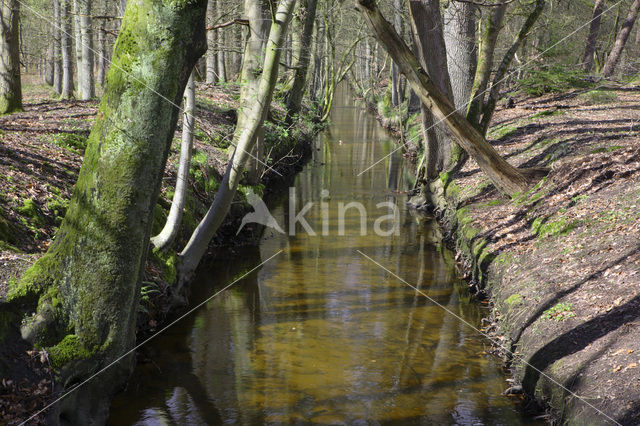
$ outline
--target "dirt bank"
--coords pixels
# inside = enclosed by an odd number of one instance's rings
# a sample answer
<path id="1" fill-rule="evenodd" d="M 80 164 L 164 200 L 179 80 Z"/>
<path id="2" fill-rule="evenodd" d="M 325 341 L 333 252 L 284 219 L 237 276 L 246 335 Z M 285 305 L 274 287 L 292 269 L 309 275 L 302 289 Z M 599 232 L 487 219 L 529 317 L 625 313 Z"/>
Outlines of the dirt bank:
<path id="1" fill-rule="evenodd" d="M 640 167 L 640 87 L 609 87 L 517 100 L 515 108 L 498 110 L 489 134 L 493 144 L 511 163 L 522 167 L 551 166 L 551 173 L 535 187 L 511 200 L 500 196 L 472 161 L 467 164 L 460 178 L 445 188 L 441 181 L 434 184 L 434 203 L 459 252 L 474 289 L 486 292 L 494 306 L 494 324 L 486 332 L 495 333 L 517 381 L 512 391 L 519 392 L 520 384 L 527 395 L 547 405 L 560 422 L 574 424 L 639 424 L 640 418 Z"/>

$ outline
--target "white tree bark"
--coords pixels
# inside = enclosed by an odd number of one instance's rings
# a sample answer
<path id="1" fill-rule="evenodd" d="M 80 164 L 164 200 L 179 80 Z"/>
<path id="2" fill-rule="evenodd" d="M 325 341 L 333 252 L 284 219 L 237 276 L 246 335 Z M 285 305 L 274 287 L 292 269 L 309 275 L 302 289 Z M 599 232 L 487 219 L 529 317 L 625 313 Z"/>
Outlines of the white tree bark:
<path id="1" fill-rule="evenodd" d="M 95 97 L 95 93 L 94 72 L 93 35 L 91 13 L 91 0 L 77 0 L 79 16 L 80 31 L 81 51 L 82 60 L 78 80 L 78 86 L 80 99 L 84 100 L 88 100 Z"/>
<path id="2" fill-rule="evenodd" d="M 444 13 L 444 36 L 446 45 L 448 69 L 452 88 L 454 103 L 457 109 L 462 109 L 462 114 L 466 113 L 465 106 L 470 98 L 477 61 L 476 36 L 476 21 L 475 16 L 477 7 L 473 4 L 454 1 L 450 1 Z"/>
<path id="3" fill-rule="evenodd" d="M 178 291 L 184 282 L 192 275 L 207 249 L 208 245 L 227 213 L 236 191 L 247 157 L 255 142 L 257 132 L 261 126 L 266 113 L 269 107 L 277 79 L 281 49 L 286 35 L 287 26 L 291 18 L 295 0 L 281 0 L 278 5 L 267 43 L 264 65 L 256 98 L 247 100 L 245 107 L 251 110 L 246 127 L 242 129 L 236 128 L 236 132 L 241 131 L 234 154 L 227 168 L 218 192 L 213 203 L 205 216 L 199 224 L 184 249 L 180 254 L 181 261 L 179 278 Z"/>
<path id="4" fill-rule="evenodd" d="M 217 53 L 216 55 L 217 48 L 216 44 L 217 40 L 217 30 L 209 30 L 207 33 L 207 43 L 208 47 L 206 55 L 206 83 L 210 84 L 214 84 L 218 81 L 217 58 Z M 215 0 L 209 0 L 207 7 L 207 26 L 211 26 L 215 23 L 216 15 Z"/>
<path id="5" fill-rule="evenodd" d="M 71 33 L 72 29 L 70 13 L 70 0 L 62 0 L 60 14 L 62 23 L 61 40 L 62 60 L 63 68 L 61 97 L 65 99 L 72 98 L 74 89 L 72 54 L 72 46 Z"/>
<path id="6" fill-rule="evenodd" d="M 150 240 L 156 249 L 165 250 L 175 239 L 180 229 L 188 187 L 188 181 L 192 150 L 196 108 L 195 95 L 195 90 L 194 71 L 192 71 L 185 89 L 183 101 L 184 106 L 181 145 L 178 173 L 177 173 L 175 190 L 169 214 L 165 225 L 160 233 Z"/>
<path id="7" fill-rule="evenodd" d="M 60 0 L 53 0 L 54 22 L 55 27 L 53 31 L 54 61 L 53 89 L 56 94 L 61 94 L 62 90 L 62 75 L 63 71 L 61 45 L 61 33 L 60 29 L 63 25 L 61 19 L 61 9 Z"/>

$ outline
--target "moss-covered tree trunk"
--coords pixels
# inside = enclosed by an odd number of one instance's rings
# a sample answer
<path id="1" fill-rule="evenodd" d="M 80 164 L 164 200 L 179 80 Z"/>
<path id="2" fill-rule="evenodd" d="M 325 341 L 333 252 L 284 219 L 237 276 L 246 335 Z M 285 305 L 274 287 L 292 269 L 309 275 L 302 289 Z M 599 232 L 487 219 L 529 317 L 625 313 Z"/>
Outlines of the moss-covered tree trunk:
<path id="1" fill-rule="evenodd" d="M 293 119 L 300 111 L 305 90 L 306 78 L 311 56 L 311 39 L 315 20 L 317 0 L 306 0 L 301 2 L 300 9 L 301 13 L 300 20 L 304 22 L 302 26 L 302 31 L 294 58 L 296 60 L 294 65 L 295 67 L 293 83 L 287 95 L 287 122 L 292 123 Z"/>
<path id="2" fill-rule="evenodd" d="M 508 4 L 504 3 L 492 8 L 486 19 L 482 23 L 482 33 L 480 41 L 480 49 L 476 71 L 472 88 L 471 97 L 468 109 L 467 116 L 468 120 L 479 129 L 482 116 L 487 89 L 490 81 L 494 58 L 494 55 L 498 37 L 503 25 L 504 18 Z"/>
<path id="3" fill-rule="evenodd" d="M 594 6 L 592 18 L 590 22 L 590 26 L 584 53 L 583 58 L 582 67 L 585 72 L 590 72 L 593 66 L 594 60 L 594 55 L 596 51 L 596 45 L 601 23 L 601 16 L 605 8 L 605 0 L 596 0 Z"/>
<path id="4" fill-rule="evenodd" d="M 22 110 L 22 98 L 20 74 L 19 20 L 20 14 L 19 2 L 16 0 L 4 0 L 0 6 L 0 114 L 4 114 Z"/>
<path id="5" fill-rule="evenodd" d="M 116 44 L 103 98 L 89 140 L 83 164 L 65 217 L 51 247 L 23 276 L 17 285 L 11 286 L 3 309 L 37 313 L 24 319 L 22 336 L 37 346 L 46 347 L 58 375 L 57 383 L 59 391 L 86 379 L 127 352 L 134 344 L 141 278 L 148 248 L 153 214 L 170 145 L 176 125 L 179 104 L 191 70 L 206 48 L 204 24 L 206 0 L 138 0 L 129 2 Z M 130 356 L 65 398 L 57 408 L 51 421 L 65 420 L 75 424 L 88 424 L 105 422 L 105 403 L 96 402 L 94 391 L 106 395 L 121 385 L 131 366 Z"/>

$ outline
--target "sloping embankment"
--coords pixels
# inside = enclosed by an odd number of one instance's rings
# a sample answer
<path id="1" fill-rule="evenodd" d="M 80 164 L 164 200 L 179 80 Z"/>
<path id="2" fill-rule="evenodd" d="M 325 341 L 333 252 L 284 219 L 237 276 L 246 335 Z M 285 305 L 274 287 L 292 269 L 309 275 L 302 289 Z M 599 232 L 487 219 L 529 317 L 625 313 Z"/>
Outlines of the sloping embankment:
<path id="1" fill-rule="evenodd" d="M 445 187 L 441 181 L 433 185 L 433 204 L 455 243 L 474 286 L 486 292 L 493 302 L 496 326 L 494 333 L 525 393 L 548 405 L 560 422 L 574 424 L 638 424 L 640 420 L 640 208 L 640 112 L 637 107 L 640 96 L 640 88 L 626 88 L 599 93 L 581 91 L 521 101 L 516 108 L 499 111 L 489 135 L 497 149 L 513 164 L 526 167 L 549 166 L 552 173 L 527 193 L 509 200 L 499 195 L 470 161 L 460 178 Z"/>

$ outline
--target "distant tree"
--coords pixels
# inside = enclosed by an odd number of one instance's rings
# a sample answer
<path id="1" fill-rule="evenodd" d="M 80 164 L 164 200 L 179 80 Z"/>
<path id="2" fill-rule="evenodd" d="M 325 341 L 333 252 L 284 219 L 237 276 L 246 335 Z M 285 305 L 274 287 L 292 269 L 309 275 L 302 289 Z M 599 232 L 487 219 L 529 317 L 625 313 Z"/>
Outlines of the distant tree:
<path id="1" fill-rule="evenodd" d="M 20 73 L 20 43 L 19 34 L 20 4 L 18 0 L 4 0 L 0 8 L 0 115 L 22 110 L 22 93 Z"/>
<path id="2" fill-rule="evenodd" d="M 590 26 L 588 36 L 582 61 L 582 67 L 585 72 L 590 72 L 593 66 L 594 60 L 594 55 L 596 51 L 596 45 L 601 23 L 602 14 L 605 7 L 605 0 L 596 0 L 593 9 L 593 15 L 590 22 Z"/>
<path id="3" fill-rule="evenodd" d="M 613 75 L 621 57 L 621 54 L 626 44 L 637 17 L 640 10 L 640 0 L 634 0 L 618 34 L 614 45 L 603 69 L 603 77 L 610 77 Z"/>

